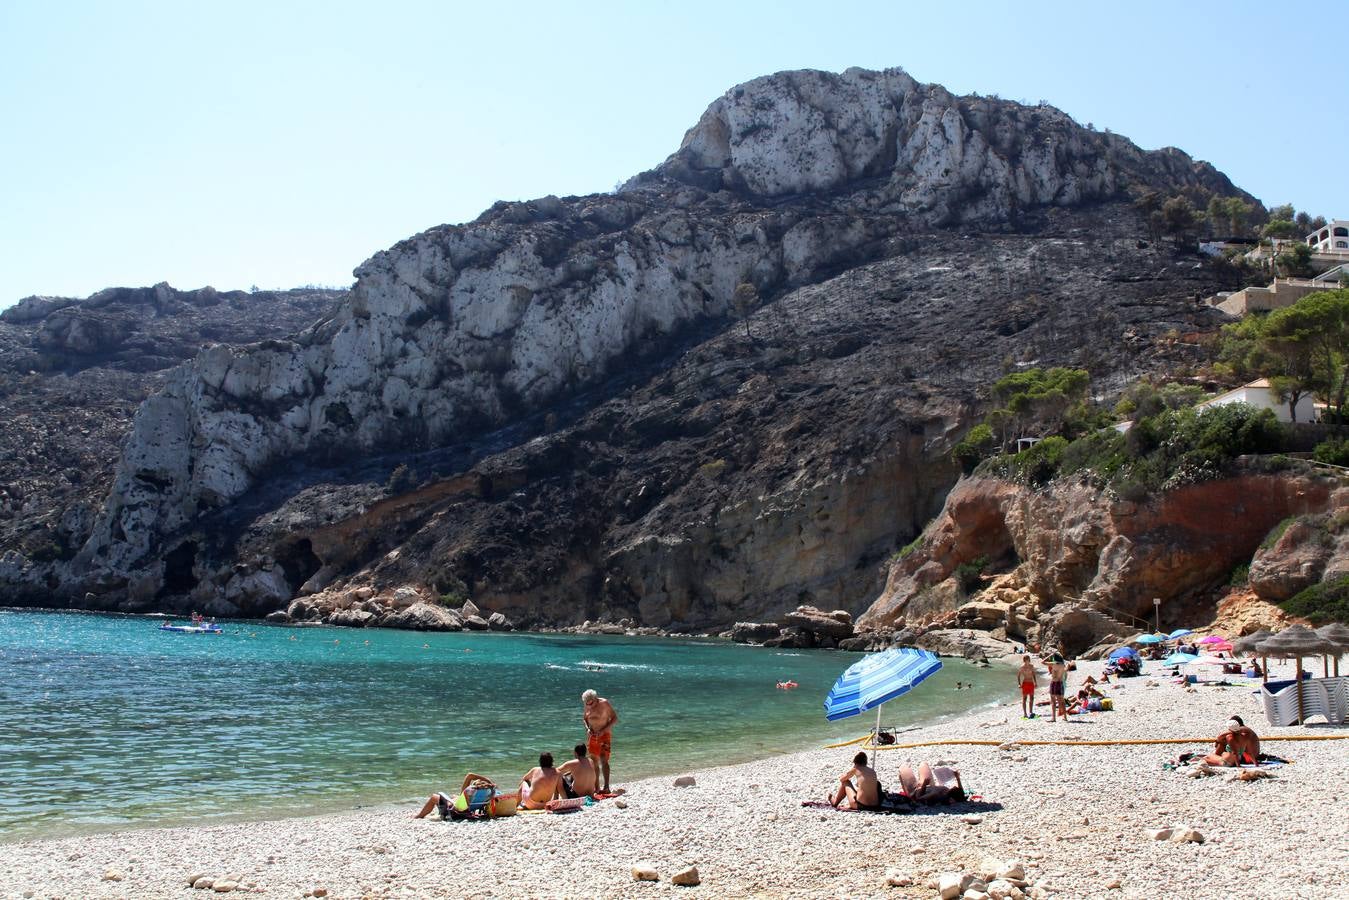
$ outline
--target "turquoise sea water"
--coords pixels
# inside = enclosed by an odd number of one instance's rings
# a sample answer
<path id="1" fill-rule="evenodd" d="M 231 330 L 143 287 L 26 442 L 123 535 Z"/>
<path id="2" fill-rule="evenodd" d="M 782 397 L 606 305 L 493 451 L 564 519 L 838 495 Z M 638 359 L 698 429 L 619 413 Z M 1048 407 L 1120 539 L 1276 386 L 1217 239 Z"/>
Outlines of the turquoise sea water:
<path id="1" fill-rule="evenodd" d="M 611 700 L 622 718 L 614 733 L 613 782 L 757 758 L 860 735 L 870 727 L 870 716 L 828 724 L 820 704 L 837 675 L 859 655 L 824 651 L 779 651 L 714 641 L 528 634 L 425 634 L 384 630 L 274 627 L 255 623 L 226 623 L 223 636 L 160 633 L 158 618 L 0 610 L 0 841 L 117 828 L 304 814 L 414 798 L 456 785 L 470 768 L 506 784 L 523 775 L 546 749 L 561 761 L 584 735 L 579 694 L 592 687 Z M 1006 673 L 948 660 L 945 668 L 910 694 L 886 706 L 884 722 L 902 727 L 1010 697 Z M 794 691 L 776 690 L 775 682 L 790 677 L 801 685 Z M 973 682 L 973 690 L 954 690 L 956 681 Z"/>

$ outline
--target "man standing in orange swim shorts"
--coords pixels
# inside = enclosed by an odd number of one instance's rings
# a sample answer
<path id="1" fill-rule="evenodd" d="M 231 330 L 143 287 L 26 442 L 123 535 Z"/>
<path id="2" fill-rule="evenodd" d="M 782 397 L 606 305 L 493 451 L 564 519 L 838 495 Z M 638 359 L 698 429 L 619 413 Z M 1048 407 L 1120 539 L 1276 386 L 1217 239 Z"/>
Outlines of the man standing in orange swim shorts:
<path id="1" fill-rule="evenodd" d="M 1021 694 L 1023 713 L 1023 718 L 1034 718 L 1034 696 L 1037 678 L 1030 655 L 1025 655 L 1017 674 Z"/>
<path id="2" fill-rule="evenodd" d="M 611 793 L 610 777 L 611 731 L 619 718 L 610 701 L 597 695 L 594 690 L 586 690 L 581 697 L 583 704 L 583 718 L 588 734 L 587 750 L 590 756 L 600 768 L 603 776 L 602 793 Z"/>

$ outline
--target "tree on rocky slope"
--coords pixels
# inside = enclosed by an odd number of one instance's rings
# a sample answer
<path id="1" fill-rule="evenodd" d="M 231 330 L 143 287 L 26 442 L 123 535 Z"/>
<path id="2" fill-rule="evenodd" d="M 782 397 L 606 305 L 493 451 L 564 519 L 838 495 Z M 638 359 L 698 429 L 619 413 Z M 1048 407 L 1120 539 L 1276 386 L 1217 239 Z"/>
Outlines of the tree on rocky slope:
<path id="1" fill-rule="evenodd" d="M 1343 421 L 1344 405 L 1349 386 L 1349 288 L 1310 294 L 1292 306 L 1270 313 L 1263 325 L 1264 339 L 1272 351 L 1297 363 L 1307 387 L 1324 396 L 1338 423 Z"/>
<path id="2" fill-rule="evenodd" d="M 1226 227 L 1230 236 L 1242 236 L 1246 229 L 1246 222 L 1255 208 L 1238 197 L 1220 197 L 1215 195 L 1208 200 L 1207 217 L 1212 228 Z"/>
<path id="3" fill-rule="evenodd" d="M 1057 367 L 1046 370 L 1035 368 L 1007 375 L 993 385 L 993 395 L 1003 403 L 1007 415 L 1007 424 L 1020 435 L 1034 430 L 1042 435 L 1052 433 L 1061 429 L 1074 402 L 1083 399 L 1089 384 L 1089 375 L 1085 370 Z"/>

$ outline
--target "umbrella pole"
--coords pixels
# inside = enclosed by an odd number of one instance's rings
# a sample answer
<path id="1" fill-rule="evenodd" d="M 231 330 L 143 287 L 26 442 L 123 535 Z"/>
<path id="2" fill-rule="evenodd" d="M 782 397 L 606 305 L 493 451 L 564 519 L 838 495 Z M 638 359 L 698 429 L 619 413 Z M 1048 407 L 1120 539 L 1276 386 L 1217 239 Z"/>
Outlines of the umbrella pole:
<path id="1" fill-rule="evenodd" d="M 1328 678 L 1329 676 L 1329 660 L 1328 656 L 1323 655 L 1323 677 Z"/>
<path id="2" fill-rule="evenodd" d="M 875 730 L 874 730 L 872 743 L 873 747 L 871 761 L 872 767 L 874 770 L 877 760 L 877 748 L 879 740 L 879 735 L 881 727 L 881 713 L 883 703 L 877 707 L 877 716 Z"/>
<path id="3" fill-rule="evenodd" d="M 1268 655 L 1261 655 L 1262 663 L 1262 684 L 1267 684 L 1268 680 Z"/>
<path id="4" fill-rule="evenodd" d="M 1304 711 L 1303 690 L 1303 683 L 1301 661 L 1301 657 L 1296 657 L 1296 668 L 1297 690 L 1299 714 L 1299 725 L 1303 725 L 1305 717 Z"/>

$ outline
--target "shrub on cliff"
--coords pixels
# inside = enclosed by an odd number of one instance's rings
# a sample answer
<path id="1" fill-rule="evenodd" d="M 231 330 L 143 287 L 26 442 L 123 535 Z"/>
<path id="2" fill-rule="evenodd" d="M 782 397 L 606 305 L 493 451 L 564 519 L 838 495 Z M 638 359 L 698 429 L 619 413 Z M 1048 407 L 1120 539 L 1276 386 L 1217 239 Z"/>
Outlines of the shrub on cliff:
<path id="1" fill-rule="evenodd" d="M 972 428 L 958 444 L 952 449 L 952 458 L 959 463 L 966 474 L 970 473 L 980 461 L 988 455 L 994 447 L 995 441 L 992 429 L 987 423 L 980 423 Z"/>
<path id="2" fill-rule="evenodd" d="M 1316 461 L 1341 466 L 1349 467 L 1349 439 L 1336 440 L 1329 439 L 1318 444 L 1313 451 L 1313 457 Z"/>
<path id="3" fill-rule="evenodd" d="M 971 561 L 958 565 L 955 570 L 955 576 L 964 594 L 969 597 L 981 587 L 983 574 L 988 565 L 988 556 L 981 556 Z"/>
<path id="4" fill-rule="evenodd" d="M 1344 577 L 1334 581 L 1314 584 L 1278 605 L 1287 613 L 1307 619 L 1317 626 L 1331 622 L 1349 623 L 1349 577 Z"/>
<path id="5" fill-rule="evenodd" d="M 1219 477 L 1237 456 L 1285 449 L 1288 433 L 1269 410 L 1258 410 L 1242 403 L 1199 409 L 1166 409 L 1151 418 L 1139 419 L 1126 434 L 1105 428 L 1069 443 L 1062 438 L 1047 438 L 1022 453 L 995 458 L 985 468 L 986 472 L 1038 486 L 1060 476 L 1082 475 L 1103 486 L 1128 487 L 1131 494 L 1162 490 Z"/>

